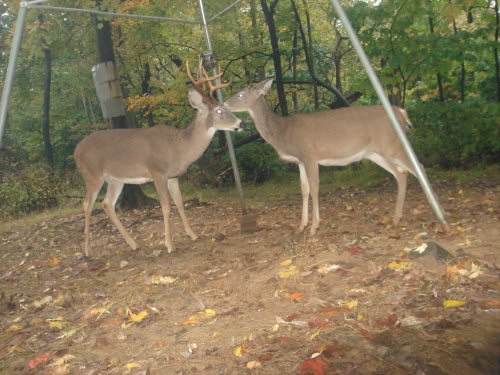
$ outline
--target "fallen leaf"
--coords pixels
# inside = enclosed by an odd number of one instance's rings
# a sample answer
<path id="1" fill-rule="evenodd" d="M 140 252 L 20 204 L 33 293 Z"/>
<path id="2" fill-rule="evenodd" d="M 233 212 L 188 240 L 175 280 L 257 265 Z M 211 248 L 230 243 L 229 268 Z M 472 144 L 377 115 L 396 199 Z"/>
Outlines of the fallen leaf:
<path id="1" fill-rule="evenodd" d="M 140 365 L 136 363 L 132 362 L 128 363 L 123 366 L 128 370 L 131 371 L 129 370 L 140 368 Z"/>
<path id="2" fill-rule="evenodd" d="M 243 353 L 243 348 L 240 344 L 239 346 L 235 347 L 233 351 L 234 355 L 238 357 L 242 357 Z"/>
<path id="3" fill-rule="evenodd" d="M 66 326 L 67 322 L 65 322 L 64 317 L 60 316 L 59 317 L 51 319 L 47 319 L 46 321 L 48 322 L 50 329 L 61 330 Z"/>
<path id="4" fill-rule="evenodd" d="M 326 274 L 337 270 L 340 268 L 340 265 L 336 264 L 327 264 L 318 268 L 318 272 L 322 274 Z"/>
<path id="5" fill-rule="evenodd" d="M 446 308 L 454 308 L 464 306 L 466 303 L 466 301 L 458 300 L 445 300 L 447 301 L 443 301 L 443 307 Z"/>
<path id="6" fill-rule="evenodd" d="M 292 277 L 298 274 L 298 270 L 296 266 L 292 265 L 291 266 L 287 268 L 280 271 L 279 274 L 280 278 L 284 279 Z"/>
<path id="7" fill-rule="evenodd" d="M 256 361 L 249 361 L 246 365 L 246 366 L 248 369 L 252 369 L 261 368 L 262 366 L 262 364 L 260 362 Z"/>
<path id="8" fill-rule="evenodd" d="M 359 254 L 360 252 L 359 248 L 358 248 L 355 246 L 350 246 L 352 247 L 348 247 L 347 250 L 350 254 L 355 255 Z"/>
<path id="9" fill-rule="evenodd" d="M 299 368 L 299 372 L 302 374 L 307 375 L 311 374 L 312 375 L 324 375 L 327 364 L 322 358 L 309 358 L 304 360 Z"/>
<path id="10" fill-rule="evenodd" d="M 293 259 L 289 258 L 288 259 L 281 261 L 280 265 L 283 266 L 288 266 L 292 264 L 292 260 Z"/>
<path id="11" fill-rule="evenodd" d="M 389 263 L 388 268 L 394 270 L 403 270 L 408 268 L 411 263 L 410 261 L 400 261 L 402 262 L 395 261 L 391 261 L 393 262 Z"/>
<path id="12" fill-rule="evenodd" d="M 54 267 L 59 265 L 60 263 L 60 259 L 57 259 L 59 258 L 53 256 L 49 256 L 48 258 L 48 262 L 51 267 Z"/>
<path id="13" fill-rule="evenodd" d="M 213 317 L 217 314 L 216 313 L 213 309 L 205 309 L 204 311 L 199 313 L 202 317 L 207 318 Z"/>
<path id="14" fill-rule="evenodd" d="M 300 301 L 305 296 L 301 293 L 299 292 L 296 292 L 292 293 L 287 293 L 285 294 L 285 298 L 290 299 L 296 301 Z"/>
<path id="15" fill-rule="evenodd" d="M 144 310 L 136 314 L 129 312 L 129 316 L 128 321 L 131 322 L 138 323 L 142 321 L 148 316 L 148 312 L 145 310 Z"/>
<path id="16" fill-rule="evenodd" d="M 14 324 L 5 329 L 6 334 L 7 333 L 11 333 L 16 332 L 24 328 L 20 325 Z"/>
<path id="17" fill-rule="evenodd" d="M 51 364 L 47 365 L 50 367 L 61 366 L 77 358 L 75 356 L 70 354 L 68 354 L 64 355 L 64 356 L 54 360 Z"/>
<path id="18" fill-rule="evenodd" d="M 358 300 L 351 300 L 349 301 L 342 301 L 341 306 L 343 306 L 347 307 L 351 310 L 357 307 L 358 305 Z"/>
<path id="19" fill-rule="evenodd" d="M 176 280 L 174 277 L 170 276 L 153 275 L 152 277 L 151 275 L 151 284 L 156 285 L 165 285 L 170 284 L 175 282 Z"/>
<path id="20" fill-rule="evenodd" d="M 41 363 L 48 361 L 52 356 L 52 354 L 50 353 L 43 353 L 33 358 L 28 361 L 28 367 L 29 369 L 33 369 L 35 368 Z"/>

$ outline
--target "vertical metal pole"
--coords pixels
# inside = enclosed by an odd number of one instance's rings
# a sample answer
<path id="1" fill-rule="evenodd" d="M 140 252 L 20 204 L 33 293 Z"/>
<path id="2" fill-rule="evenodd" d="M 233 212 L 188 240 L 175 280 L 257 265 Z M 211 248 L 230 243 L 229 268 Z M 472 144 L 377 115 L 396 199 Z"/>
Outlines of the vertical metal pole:
<path id="1" fill-rule="evenodd" d="M 10 96 L 18 52 L 21 44 L 21 40 L 24 26 L 25 17 L 27 9 L 27 2 L 21 2 L 19 12 L 16 23 L 16 27 L 11 48 L 7 70 L 0 104 L 0 145 L 1 147 L 7 114 L 7 109 Z"/>
<path id="2" fill-rule="evenodd" d="M 232 167 L 236 186 L 238 191 L 241 206 L 243 215 L 247 214 L 247 210 L 244 198 L 243 189 L 241 183 L 238 167 L 236 159 L 233 145 L 230 132 L 228 131 L 224 131 L 229 152 Z M 204 30 L 208 51 L 211 57 L 213 73 L 216 75 L 219 73 L 215 57 L 213 53 L 212 43 L 207 23 L 203 2 L 203 0 L 198 0 L 199 5 L 202 18 L 202 25 Z M 224 101 L 221 90 L 219 88 L 216 92 L 218 101 L 221 103 Z"/>
<path id="3" fill-rule="evenodd" d="M 396 133 L 399 138 L 408 157 L 414 168 L 417 177 L 425 193 L 428 200 L 440 222 L 445 225 L 447 224 L 444 212 L 436 196 L 418 159 L 398 121 L 391 105 L 377 76 L 372 67 L 347 16 L 340 5 L 338 0 L 331 0 L 332 5 L 340 19 L 361 62 L 364 67 L 369 78 L 383 106 Z"/>

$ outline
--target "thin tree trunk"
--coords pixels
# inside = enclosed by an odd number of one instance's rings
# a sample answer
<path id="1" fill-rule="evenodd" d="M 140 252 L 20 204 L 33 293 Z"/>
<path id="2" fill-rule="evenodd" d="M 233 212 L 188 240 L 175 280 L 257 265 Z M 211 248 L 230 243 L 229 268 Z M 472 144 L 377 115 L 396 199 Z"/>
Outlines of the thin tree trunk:
<path id="1" fill-rule="evenodd" d="M 296 29 L 295 28 L 292 43 L 292 76 L 294 81 L 298 80 L 297 79 L 297 66 L 298 44 L 298 30 Z M 297 92 L 293 89 L 292 96 L 292 103 L 293 101 L 294 112 L 298 112 L 298 99 Z"/>
<path id="2" fill-rule="evenodd" d="M 309 13 L 306 0 L 302 0 L 305 10 L 307 30 L 308 41 L 309 45 L 309 58 L 312 64 L 311 63 L 312 74 L 316 77 L 316 65 L 314 62 L 314 55 L 312 35 L 312 30 Z M 319 100 L 318 85 L 316 81 L 314 81 L 313 84 L 314 105 L 316 110 L 320 109 L 319 108 Z"/>
<path id="3" fill-rule="evenodd" d="M 260 0 L 261 5 L 269 32 L 272 49 L 272 53 L 275 71 L 275 79 L 277 90 L 279 105 L 283 116 L 288 116 L 288 109 L 284 87 L 281 63 L 281 58 L 276 27 L 274 19 L 275 8 L 279 0 L 273 0 L 269 7 L 266 0 Z"/>
<path id="4" fill-rule="evenodd" d="M 438 89 L 439 93 L 439 99 L 442 103 L 443 102 L 445 101 L 443 85 L 442 84 L 442 77 L 439 71 L 436 75 Z M 429 21 L 430 33 L 433 34 L 434 34 L 434 27 L 433 20 L 431 16 L 430 15 L 428 19 Z"/>

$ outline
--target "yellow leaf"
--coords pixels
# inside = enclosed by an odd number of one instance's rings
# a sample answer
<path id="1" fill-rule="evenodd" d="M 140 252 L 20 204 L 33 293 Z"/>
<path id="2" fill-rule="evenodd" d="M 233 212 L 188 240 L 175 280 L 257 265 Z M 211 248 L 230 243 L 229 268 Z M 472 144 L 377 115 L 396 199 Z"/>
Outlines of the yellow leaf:
<path id="1" fill-rule="evenodd" d="M 288 266 L 292 264 L 292 260 L 293 259 L 289 258 L 285 260 L 284 260 L 279 264 L 282 266 Z"/>
<path id="2" fill-rule="evenodd" d="M 411 263 L 410 261 L 403 261 L 399 262 L 395 261 L 391 261 L 393 262 L 389 263 L 388 268 L 394 270 L 402 270 L 408 268 Z"/>
<path id="3" fill-rule="evenodd" d="M 198 323 L 198 316 L 194 315 L 190 315 L 186 321 L 181 324 L 185 325 L 194 325 Z"/>
<path id="4" fill-rule="evenodd" d="M 200 316 L 201 315 L 206 318 L 214 317 L 216 314 L 216 312 L 212 309 L 206 309 L 202 312 L 200 312 Z"/>
<path id="5" fill-rule="evenodd" d="M 130 363 L 128 363 L 124 365 L 125 368 L 130 371 L 130 370 L 140 368 L 140 365 L 136 363 L 132 362 Z"/>
<path id="6" fill-rule="evenodd" d="M 318 336 L 321 330 L 322 329 L 320 329 L 316 330 L 309 338 L 309 341 L 311 341 Z"/>
<path id="7" fill-rule="evenodd" d="M 62 330 L 66 324 L 65 320 L 64 322 L 64 317 L 60 316 L 59 317 L 52 319 L 47 319 L 48 324 L 51 329 Z"/>
<path id="8" fill-rule="evenodd" d="M 148 315 L 148 313 L 145 309 L 137 314 L 130 313 L 128 321 L 138 323 L 145 319 Z"/>
<path id="9" fill-rule="evenodd" d="M 69 354 L 64 355 L 64 356 L 54 360 L 51 364 L 47 365 L 50 367 L 58 367 L 63 365 L 77 358 L 75 356 L 70 354 Z"/>
<path id="10" fill-rule="evenodd" d="M 238 357 L 242 357 L 243 353 L 243 347 L 240 345 L 235 348 L 234 349 L 233 351 L 234 355 Z"/>
<path id="11" fill-rule="evenodd" d="M 357 307 L 358 305 L 358 301 L 356 300 L 351 300 L 349 301 L 344 301 L 342 304 L 342 306 L 346 306 L 347 307 L 351 310 Z"/>
<path id="12" fill-rule="evenodd" d="M 283 279 L 292 277 L 298 274 L 298 270 L 296 266 L 292 265 L 286 269 L 281 270 L 279 273 L 280 278 L 284 278 Z"/>
<path id="13" fill-rule="evenodd" d="M 363 321 L 364 319 L 364 315 L 360 313 L 358 313 L 356 317 L 356 320 L 359 321 Z"/>
<path id="14" fill-rule="evenodd" d="M 446 308 L 453 308 L 460 307 L 466 304 L 466 301 L 458 300 L 447 300 L 443 302 L 443 307 Z"/>

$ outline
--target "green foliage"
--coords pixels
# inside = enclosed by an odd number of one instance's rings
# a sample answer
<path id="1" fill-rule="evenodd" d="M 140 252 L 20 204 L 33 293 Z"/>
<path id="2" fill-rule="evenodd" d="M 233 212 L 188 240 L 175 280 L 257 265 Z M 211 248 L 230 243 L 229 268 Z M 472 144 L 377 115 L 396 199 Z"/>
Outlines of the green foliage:
<path id="1" fill-rule="evenodd" d="M 0 195 L 2 198 L 0 201 L 0 216 L 5 217 L 16 216 L 25 213 L 29 213 L 38 211 L 56 206 L 62 190 L 65 185 L 62 176 L 53 173 L 42 167 L 34 166 L 23 169 L 18 173 L 9 173 L 2 176 L 0 187 Z"/>
<path id="2" fill-rule="evenodd" d="M 410 131 L 410 139 L 420 160 L 426 165 L 439 166 L 446 168 L 468 166 L 478 163 L 498 162 L 500 153 L 500 107 L 497 103 L 484 101 L 480 99 L 463 102 L 450 102 L 443 103 L 435 102 L 423 102 L 413 105 L 408 111 L 414 125 L 414 129 Z"/>

